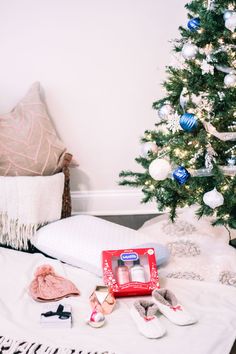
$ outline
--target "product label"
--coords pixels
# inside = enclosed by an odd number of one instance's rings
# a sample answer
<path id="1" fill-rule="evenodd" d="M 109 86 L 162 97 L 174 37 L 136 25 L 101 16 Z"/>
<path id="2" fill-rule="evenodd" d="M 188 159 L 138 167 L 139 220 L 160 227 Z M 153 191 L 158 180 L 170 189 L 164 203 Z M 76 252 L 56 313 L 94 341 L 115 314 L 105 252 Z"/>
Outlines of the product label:
<path id="1" fill-rule="evenodd" d="M 139 259 L 139 257 L 137 253 L 136 252 L 133 252 L 129 253 L 123 253 L 120 255 L 120 259 L 123 261 L 134 261 Z"/>

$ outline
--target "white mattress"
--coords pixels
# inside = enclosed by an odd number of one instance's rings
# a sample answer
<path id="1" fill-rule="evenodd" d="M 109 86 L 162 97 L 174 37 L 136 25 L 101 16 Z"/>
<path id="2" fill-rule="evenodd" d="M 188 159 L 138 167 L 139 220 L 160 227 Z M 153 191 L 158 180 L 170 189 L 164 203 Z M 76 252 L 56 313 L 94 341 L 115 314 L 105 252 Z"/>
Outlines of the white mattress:
<path id="1" fill-rule="evenodd" d="M 215 283 L 178 279 L 169 279 L 161 278 L 161 286 L 166 287 L 173 291 L 182 304 L 198 318 L 198 323 L 192 326 L 182 327 L 176 326 L 161 316 L 160 320 L 167 330 L 167 334 L 163 338 L 151 340 L 146 338 L 139 334 L 135 325 L 129 314 L 129 307 L 136 298 L 128 298 L 118 299 L 114 311 L 106 317 L 107 321 L 104 327 L 97 329 L 89 327 L 85 322 L 90 310 L 88 298 L 95 286 L 102 283 L 101 279 L 81 269 L 63 264 L 58 261 L 47 258 L 40 254 L 29 254 L 0 248 L 0 336 L 46 344 L 56 347 L 65 348 L 73 348 L 86 351 L 101 353 L 106 352 L 120 354 L 176 354 L 176 350 L 182 354 L 228 354 L 236 337 L 236 288 Z M 51 264 L 58 273 L 73 281 L 81 291 L 81 295 L 77 297 L 71 297 L 63 300 L 72 306 L 73 324 L 72 329 L 44 329 L 40 327 L 39 322 L 40 313 L 44 304 L 35 302 L 28 294 L 28 287 L 37 266 L 43 264 Z"/>

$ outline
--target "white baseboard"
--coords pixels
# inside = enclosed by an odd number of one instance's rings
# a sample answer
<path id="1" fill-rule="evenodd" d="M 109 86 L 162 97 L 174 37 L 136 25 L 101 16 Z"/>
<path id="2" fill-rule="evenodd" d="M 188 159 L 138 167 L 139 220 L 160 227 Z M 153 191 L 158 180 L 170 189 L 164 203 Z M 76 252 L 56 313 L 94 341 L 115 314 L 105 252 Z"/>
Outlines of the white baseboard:
<path id="1" fill-rule="evenodd" d="M 126 215 L 149 214 L 154 214 L 159 213 L 154 202 L 142 204 L 141 201 L 143 197 L 143 193 L 141 191 L 133 190 L 129 191 L 119 190 L 100 190 L 98 191 L 71 191 L 72 203 L 72 207 L 73 213 L 87 214 L 94 215 Z"/>

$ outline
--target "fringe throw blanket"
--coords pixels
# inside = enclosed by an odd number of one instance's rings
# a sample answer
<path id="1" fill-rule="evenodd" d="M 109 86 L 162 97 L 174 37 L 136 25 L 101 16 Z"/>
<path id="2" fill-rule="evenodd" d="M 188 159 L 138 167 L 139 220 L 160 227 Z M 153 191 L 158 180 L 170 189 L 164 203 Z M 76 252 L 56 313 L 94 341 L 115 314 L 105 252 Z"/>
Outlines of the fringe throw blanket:
<path id="1" fill-rule="evenodd" d="M 64 186 L 64 173 L 59 173 L 52 176 L 26 176 L 0 177 L 0 243 L 8 245 L 18 249 L 28 249 L 28 242 L 34 235 L 37 229 L 49 222 L 60 219 L 62 206 L 62 198 Z"/>
<path id="2" fill-rule="evenodd" d="M 0 336 L 0 353 L 3 354 L 58 354 L 115 354 L 107 351 L 103 352 L 97 351 L 86 351 L 77 349 L 59 348 L 53 347 L 43 344 L 36 343 L 32 342 L 32 343 L 16 340 L 14 340 L 4 337 L 5 336 Z"/>

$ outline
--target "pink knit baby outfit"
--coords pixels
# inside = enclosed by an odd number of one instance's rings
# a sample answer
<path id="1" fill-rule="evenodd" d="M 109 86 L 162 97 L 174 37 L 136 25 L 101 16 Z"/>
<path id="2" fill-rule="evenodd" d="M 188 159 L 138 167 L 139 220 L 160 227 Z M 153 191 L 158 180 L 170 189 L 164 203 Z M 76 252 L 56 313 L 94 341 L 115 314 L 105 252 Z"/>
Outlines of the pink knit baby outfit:
<path id="1" fill-rule="evenodd" d="M 76 287 L 71 281 L 64 278 L 56 274 L 52 266 L 50 265 L 43 265 L 38 267 L 35 273 L 35 277 L 31 283 L 29 289 L 30 294 L 34 300 L 46 302 L 51 301 L 55 301 L 60 299 L 64 297 L 73 296 L 79 295 L 80 293 Z"/>

